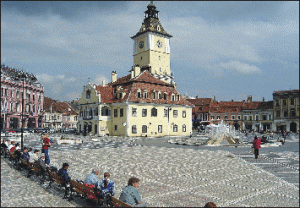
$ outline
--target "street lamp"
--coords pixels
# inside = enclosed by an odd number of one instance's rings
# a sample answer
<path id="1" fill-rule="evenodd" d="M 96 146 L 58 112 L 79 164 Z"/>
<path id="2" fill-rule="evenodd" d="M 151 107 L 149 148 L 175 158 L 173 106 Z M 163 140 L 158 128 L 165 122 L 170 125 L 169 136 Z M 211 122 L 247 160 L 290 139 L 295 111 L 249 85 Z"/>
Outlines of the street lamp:
<path id="1" fill-rule="evenodd" d="M 170 136 L 170 131 L 169 118 L 169 111 L 173 109 L 172 108 L 168 106 L 168 128 L 169 138 Z"/>
<path id="2" fill-rule="evenodd" d="M 22 71 L 16 76 L 15 80 L 22 80 L 23 84 L 22 87 L 23 91 L 22 92 L 22 106 L 21 121 L 22 124 L 21 129 L 21 150 L 23 150 L 23 129 L 24 123 L 23 119 L 24 109 L 24 90 L 25 92 L 24 87 L 25 89 L 24 84 L 24 83 L 27 77 L 26 73 Z"/>

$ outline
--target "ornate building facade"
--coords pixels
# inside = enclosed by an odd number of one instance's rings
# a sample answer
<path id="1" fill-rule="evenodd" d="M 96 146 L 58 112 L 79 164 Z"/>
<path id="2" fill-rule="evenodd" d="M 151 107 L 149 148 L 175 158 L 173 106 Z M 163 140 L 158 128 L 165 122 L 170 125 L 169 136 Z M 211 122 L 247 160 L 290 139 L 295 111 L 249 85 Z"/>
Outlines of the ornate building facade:
<path id="1" fill-rule="evenodd" d="M 25 128 L 37 128 L 43 126 L 43 113 L 44 87 L 38 82 L 36 77 L 33 74 L 25 73 L 22 71 L 10 68 L 2 64 L 1 69 L 1 129 L 12 129 L 21 128 L 22 124 L 22 96 L 24 91 L 23 126 Z M 18 78 L 18 74 L 23 74 L 24 81 Z"/>
<path id="2" fill-rule="evenodd" d="M 152 137 L 171 135 L 189 135 L 192 130 L 192 109 L 193 105 L 187 101 L 177 92 L 174 80 L 171 75 L 170 62 L 170 44 L 169 40 L 172 36 L 167 33 L 162 26 L 158 18 L 158 12 L 154 4 L 150 2 L 145 13 L 145 18 L 141 28 L 137 34 L 132 37 L 134 41 L 133 61 L 133 65 L 129 75 L 117 79 L 117 73 L 113 70 L 111 82 L 106 85 L 103 82 L 102 86 L 89 83 L 83 90 L 81 97 L 78 102 L 79 110 L 79 114 L 78 129 L 82 132 L 94 135 L 137 136 L 154 136 Z"/>
<path id="3" fill-rule="evenodd" d="M 283 130 L 284 131 L 290 131 L 294 132 L 299 131 L 299 90 L 287 90 L 283 91 L 274 91 L 273 96 L 274 119 L 274 130 L 279 131 Z"/>

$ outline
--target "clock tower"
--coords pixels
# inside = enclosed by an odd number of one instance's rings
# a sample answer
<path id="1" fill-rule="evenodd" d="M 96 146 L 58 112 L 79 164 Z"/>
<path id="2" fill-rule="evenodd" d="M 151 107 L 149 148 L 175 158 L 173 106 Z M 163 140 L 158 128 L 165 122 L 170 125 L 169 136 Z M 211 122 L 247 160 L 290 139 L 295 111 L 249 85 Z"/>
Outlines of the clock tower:
<path id="1" fill-rule="evenodd" d="M 147 7 L 147 11 L 145 11 L 145 17 L 141 27 L 137 34 L 130 38 L 134 39 L 133 55 L 134 59 L 133 61 L 134 65 L 138 65 L 141 67 L 150 67 L 149 71 L 154 75 L 159 78 L 167 82 L 171 82 L 173 79 L 171 75 L 170 62 L 170 39 L 172 36 L 165 31 L 159 20 L 158 15 L 158 11 L 152 1 Z"/>

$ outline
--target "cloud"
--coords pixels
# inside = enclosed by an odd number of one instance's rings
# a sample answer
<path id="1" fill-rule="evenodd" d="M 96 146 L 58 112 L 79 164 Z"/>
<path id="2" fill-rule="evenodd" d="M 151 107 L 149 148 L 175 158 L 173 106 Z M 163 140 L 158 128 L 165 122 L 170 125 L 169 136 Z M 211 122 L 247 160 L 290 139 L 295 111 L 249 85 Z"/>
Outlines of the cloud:
<path id="1" fill-rule="evenodd" d="M 219 65 L 221 68 L 242 74 L 248 74 L 261 73 L 262 71 L 257 66 L 251 65 L 244 63 L 242 63 L 238 61 L 232 61 L 232 60 L 226 63 L 221 62 Z"/>
<path id="2" fill-rule="evenodd" d="M 84 77 L 80 77 L 76 78 L 75 77 L 63 74 L 51 75 L 43 73 L 38 75 L 37 76 L 38 82 L 39 82 L 44 86 L 45 92 L 45 97 L 49 97 L 63 101 L 69 101 L 73 100 L 77 98 L 81 95 L 83 88 L 83 86 L 87 84 L 89 82 Z M 106 83 L 108 83 L 108 79 L 103 75 L 98 73 L 95 77 L 91 78 L 91 83 L 95 84 L 100 85 L 102 84 L 102 80 L 105 80 Z"/>

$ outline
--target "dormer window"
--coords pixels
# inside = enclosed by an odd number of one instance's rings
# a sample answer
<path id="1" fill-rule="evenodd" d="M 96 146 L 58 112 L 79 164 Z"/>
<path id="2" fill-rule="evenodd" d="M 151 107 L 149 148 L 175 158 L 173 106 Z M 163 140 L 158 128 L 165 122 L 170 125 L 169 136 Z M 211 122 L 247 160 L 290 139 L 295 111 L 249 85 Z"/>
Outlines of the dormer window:
<path id="1" fill-rule="evenodd" d="M 164 100 L 167 100 L 167 93 L 164 93 Z"/>
<path id="2" fill-rule="evenodd" d="M 143 98 L 148 98 L 148 93 L 145 89 L 143 93 Z"/>
<path id="3" fill-rule="evenodd" d="M 142 96 L 141 91 L 142 90 L 138 89 L 136 95 L 137 98 L 141 98 Z"/>
<path id="4" fill-rule="evenodd" d="M 154 90 L 152 93 L 152 99 L 156 99 L 156 94 Z"/>
<path id="5" fill-rule="evenodd" d="M 180 95 L 177 95 L 177 101 L 180 101 Z"/>
<path id="6" fill-rule="evenodd" d="M 157 31 L 160 31 L 160 27 L 158 25 L 157 27 Z"/>
<path id="7" fill-rule="evenodd" d="M 91 93 L 89 89 L 86 93 L 86 99 L 90 99 Z"/>

